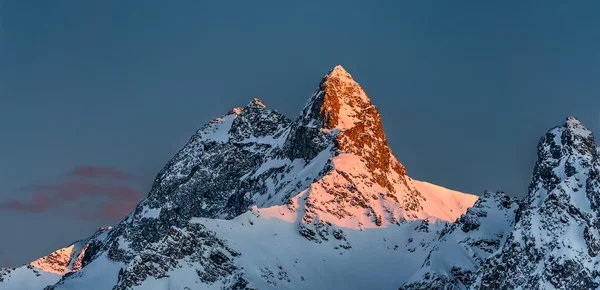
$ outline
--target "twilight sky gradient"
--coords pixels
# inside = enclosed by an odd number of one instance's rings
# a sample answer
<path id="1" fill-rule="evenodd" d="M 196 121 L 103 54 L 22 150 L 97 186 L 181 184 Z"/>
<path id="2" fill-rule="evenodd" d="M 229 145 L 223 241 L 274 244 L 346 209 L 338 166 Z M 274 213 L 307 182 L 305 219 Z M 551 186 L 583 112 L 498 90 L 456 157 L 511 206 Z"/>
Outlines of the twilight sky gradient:
<path id="1" fill-rule="evenodd" d="M 290 117 L 296 117 L 322 77 L 333 65 L 342 64 L 361 84 L 379 108 L 391 147 L 412 177 L 476 195 L 487 189 L 502 189 L 511 195 L 522 196 L 526 191 L 534 161 L 537 141 L 546 130 L 563 122 L 568 114 L 576 116 L 598 135 L 600 130 L 600 20 L 597 16 L 600 1 L 524 1 L 484 3 L 477 1 L 176 1 L 42 1 L 0 0 L 0 228 L 0 265 L 25 263 L 88 235 L 101 225 L 113 224 L 125 215 L 147 192 L 156 173 L 202 124 L 256 97 Z"/>

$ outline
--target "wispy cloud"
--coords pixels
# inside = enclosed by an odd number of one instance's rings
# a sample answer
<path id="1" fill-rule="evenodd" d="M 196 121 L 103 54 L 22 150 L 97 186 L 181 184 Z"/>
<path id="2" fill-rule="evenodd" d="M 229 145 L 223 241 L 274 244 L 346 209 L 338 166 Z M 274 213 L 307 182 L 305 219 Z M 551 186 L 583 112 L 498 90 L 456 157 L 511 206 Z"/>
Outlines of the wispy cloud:
<path id="1" fill-rule="evenodd" d="M 71 200 L 83 197 L 107 197 L 112 199 L 127 200 L 138 200 L 143 197 L 139 192 L 126 185 L 100 184 L 80 180 L 76 181 L 66 181 L 56 184 L 41 184 L 28 186 L 24 188 L 25 190 L 46 193 L 56 197 L 62 200 Z"/>
<path id="2" fill-rule="evenodd" d="M 144 196 L 127 183 L 133 181 L 133 175 L 117 168 L 85 165 L 76 167 L 68 171 L 60 181 L 56 183 L 28 185 L 22 188 L 22 193 L 32 193 L 31 198 L 25 200 L 9 199 L 0 203 L 0 210 L 8 210 L 23 213 L 42 213 L 64 208 L 69 206 L 75 206 L 76 210 L 64 210 L 60 212 L 83 218 L 97 220 L 120 220 L 130 212 Z"/>
<path id="3" fill-rule="evenodd" d="M 32 198 L 28 201 L 21 201 L 14 199 L 10 199 L 5 202 L 0 203 L 0 210 L 6 209 L 11 210 L 22 212 L 26 212 L 35 213 L 43 212 L 51 208 L 55 205 L 55 200 L 50 196 L 46 194 L 42 193 L 35 193 Z"/>

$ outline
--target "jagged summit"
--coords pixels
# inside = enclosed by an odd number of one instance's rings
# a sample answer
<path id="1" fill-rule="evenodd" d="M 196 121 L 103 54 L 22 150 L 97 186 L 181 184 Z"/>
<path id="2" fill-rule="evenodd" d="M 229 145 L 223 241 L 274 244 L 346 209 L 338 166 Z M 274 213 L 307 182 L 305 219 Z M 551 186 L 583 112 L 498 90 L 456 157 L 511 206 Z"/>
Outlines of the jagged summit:
<path id="1" fill-rule="evenodd" d="M 266 106 L 264 102 L 257 98 L 253 98 L 248 104 L 246 107 L 247 108 L 266 108 Z"/>
<path id="2" fill-rule="evenodd" d="M 266 107 L 265 103 L 261 100 L 257 98 L 253 98 L 245 107 L 236 107 L 229 110 L 228 109 L 227 115 L 239 115 L 246 109 L 266 109 Z M 216 119 L 220 121 L 221 118 Z"/>
<path id="3" fill-rule="evenodd" d="M 227 113 L 227 115 L 236 114 L 234 115 L 239 115 L 243 110 L 243 108 L 241 107 L 237 107 L 230 109 Z"/>
<path id="4" fill-rule="evenodd" d="M 333 69 L 330 70 L 326 76 L 332 78 L 336 78 L 347 81 L 353 81 L 353 79 L 351 75 L 340 65 L 336 65 Z"/>
<path id="5" fill-rule="evenodd" d="M 579 190 L 578 182 L 572 183 L 567 180 L 577 174 L 586 174 L 586 180 L 589 174 L 595 175 L 595 172 L 586 172 L 590 170 L 595 171 L 595 168 L 598 163 L 598 153 L 593 134 L 577 119 L 573 117 L 568 117 L 563 125 L 552 128 L 540 139 L 537 148 L 538 159 L 534 167 L 533 176 L 529 191 L 529 198 L 533 199 L 537 198 L 536 194 L 543 194 L 552 190 L 558 185 L 566 181 L 564 185 L 575 191 Z"/>
<path id="6" fill-rule="evenodd" d="M 355 154 L 362 157 L 370 171 L 375 173 L 378 184 L 393 191 L 391 186 L 392 182 L 385 175 L 393 170 L 401 177 L 405 175 L 405 168 L 396 160 L 391 151 L 384 133 L 381 118 L 377 109 L 372 103 L 364 90 L 343 67 L 338 65 L 330 73 L 323 78 L 318 89 L 313 96 L 312 112 L 318 111 L 321 116 L 318 120 L 322 122 L 322 129 L 337 129 L 341 131 L 337 138 L 339 148 L 342 152 Z"/>
<path id="7" fill-rule="evenodd" d="M 308 102 L 303 112 L 303 117 L 305 124 L 319 127 L 327 129 L 338 129 L 344 131 L 360 125 L 359 123 L 367 118 L 373 118 L 373 122 L 380 122 L 378 113 L 376 109 L 362 87 L 353 79 L 351 75 L 338 65 L 322 78 L 318 88 Z"/>
<path id="8" fill-rule="evenodd" d="M 579 121 L 573 117 L 568 117 L 565 124 L 551 129 L 541 139 L 538 145 L 538 159 L 534 167 L 533 175 L 528 194 L 516 212 L 514 229 L 509 235 L 503 247 L 484 264 L 477 279 L 480 289 L 598 289 L 600 275 L 596 270 L 599 262 L 600 240 L 597 223 L 600 201 L 599 164 L 595 141 L 591 132 Z"/>
<path id="9" fill-rule="evenodd" d="M 567 122 L 572 122 L 581 123 L 578 118 L 577 118 L 573 116 L 568 116 L 566 119 Z"/>
<path id="10" fill-rule="evenodd" d="M 566 117 L 566 122 L 561 126 L 556 127 L 550 130 L 548 133 L 553 134 L 558 137 L 560 133 L 561 140 L 560 145 L 567 146 L 573 146 L 578 147 L 573 149 L 584 150 L 580 153 L 588 154 L 593 152 L 595 148 L 595 141 L 591 130 L 587 129 L 583 123 L 579 120 L 572 116 Z"/>
<path id="11" fill-rule="evenodd" d="M 524 289 L 600 289 L 600 240 L 600 154 L 591 132 L 576 118 L 568 117 L 565 123 L 548 131 L 538 143 L 538 156 L 528 194 L 523 200 L 512 199 L 504 193 L 487 191 L 480 197 L 449 190 L 429 183 L 411 179 L 389 149 L 379 114 L 365 92 L 340 65 L 324 76 L 299 117 L 292 121 L 255 98 L 243 108 L 237 108 L 203 126 L 157 175 L 149 195 L 117 226 L 100 230 L 92 236 L 22 267 L 0 269 L 0 289 L 70 290 L 207 289 L 431 289 Z"/>
<path id="12" fill-rule="evenodd" d="M 540 140 L 538 146 L 538 159 L 534 167 L 532 180 L 529 189 L 527 200 L 533 206 L 557 196 L 570 196 L 567 201 L 583 209 L 590 209 L 590 202 L 593 210 L 598 210 L 600 195 L 598 184 L 598 179 L 600 167 L 600 161 L 596 144 L 592 132 L 588 129 L 575 117 L 568 117 L 563 125 L 550 129 Z M 587 198 L 579 198 L 585 194 Z"/>
<path id="13" fill-rule="evenodd" d="M 337 66 L 328 74 L 323 77 L 318 87 L 309 100 L 298 120 L 294 123 L 286 142 L 286 150 L 291 157 L 303 159 L 307 161 L 316 160 L 320 153 L 332 150 L 330 159 L 332 168 L 320 181 L 312 184 L 309 188 L 305 212 L 301 227 L 305 234 L 315 238 L 314 233 L 319 231 L 323 224 L 343 224 L 348 227 L 355 228 L 384 226 L 395 223 L 399 219 L 409 219 L 426 218 L 452 220 L 457 217 L 450 212 L 446 212 L 444 202 L 439 202 L 429 185 L 413 182 L 406 174 L 406 169 L 395 157 L 389 147 L 382 125 L 381 117 L 364 90 L 341 66 Z M 466 196 L 457 199 L 457 205 L 467 203 L 472 204 L 473 200 Z M 317 227 L 311 229 L 310 225 Z"/>
<path id="14" fill-rule="evenodd" d="M 388 172 L 393 169 L 400 175 L 405 175 L 405 168 L 393 157 L 383 130 L 381 118 L 377 109 L 373 104 L 362 87 L 340 66 L 336 66 L 331 72 L 323 77 L 317 89 L 308 101 L 298 122 L 300 129 L 296 132 L 307 132 L 319 139 L 320 134 L 332 131 L 336 133 L 336 142 L 339 151 L 346 153 L 351 153 L 362 157 L 372 172 Z M 380 175 L 378 184 L 389 188 L 389 183 Z M 299 138 L 292 135 L 292 139 Z"/>
<path id="15" fill-rule="evenodd" d="M 122 221 L 90 246 L 82 259 L 81 267 L 64 268 L 67 258 L 73 251 L 66 249 L 59 260 L 48 260 L 60 275 L 80 269 L 77 273 L 62 275 L 60 281 L 47 289 L 87 289 L 82 281 L 96 277 L 107 277 L 92 289 L 130 290 L 135 289 L 205 289 L 208 284 L 217 289 L 272 289 L 276 284 L 288 288 L 352 288 L 356 283 L 337 277 L 329 282 L 321 273 L 321 269 L 338 268 L 329 261 L 358 265 L 367 258 L 377 260 L 382 268 L 407 259 L 414 265 L 422 260 L 425 249 L 445 221 L 453 221 L 475 203 L 477 196 L 449 190 L 429 183 L 412 180 L 389 148 L 379 113 L 361 86 L 339 65 L 324 76 L 301 114 L 293 121 L 276 111 L 266 108 L 262 101 L 253 98 L 244 108 L 237 108 L 201 127 L 157 175 L 148 196 Z M 371 265 L 359 265 L 361 276 L 372 278 Z M 380 277 L 388 285 L 397 285 L 403 278 Z M 255 251 L 265 258 L 280 258 L 284 262 L 253 259 Z M 419 228 L 413 241 L 399 242 L 412 234 L 415 224 Z M 361 278 L 361 289 L 382 288 L 366 284 L 368 279 Z M 380 242 L 380 247 L 373 247 L 361 241 L 371 240 Z M 294 273 L 288 277 L 286 272 L 304 268 L 316 269 Z M 164 287 L 150 287 L 152 282 L 166 283 Z M 342 255 L 354 248 L 353 252 L 346 261 Z M 243 237 L 230 236 L 236 233 L 245 233 Z M 87 257 L 95 262 L 87 267 Z"/>

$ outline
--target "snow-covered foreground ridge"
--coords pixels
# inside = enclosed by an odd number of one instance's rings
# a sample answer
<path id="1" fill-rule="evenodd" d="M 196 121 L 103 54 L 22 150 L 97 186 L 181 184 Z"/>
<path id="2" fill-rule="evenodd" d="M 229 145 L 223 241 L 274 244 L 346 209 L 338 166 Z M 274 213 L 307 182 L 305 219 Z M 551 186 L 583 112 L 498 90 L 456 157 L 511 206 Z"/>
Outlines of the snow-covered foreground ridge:
<path id="1" fill-rule="evenodd" d="M 529 196 L 520 202 L 501 193 L 487 192 L 480 198 L 411 179 L 388 147 L 378 112 L 364 91 L 340 65 L 325 75 L 299 116 L 294 121 L 268 108 L 256 98 L 243 108 L 237 108 L 203 126 L 158 174 L 150 192 L 131 214 L 113 228 L 100 230 L 92 236 L 23 267 L 0 270 L 0 289 L 337 289 L 532 289 L 578 287 L 585 289 L 596 287 L 595 257 L 600 245 L 595 215 L 599 164 L 598 153 L 591 133 L 572 117 L 565 125 L 552 129 L 542 138 Z M 554 270 L 583 272 L 576 281 L 569 277 L 552 279 L 545 272 Z M 519 261 L 524 249 L 537 253 L 534 260 Z M 574 242 L 567 251 L 555 241 Z M 509 266 L 514 270 L 513 276 L 503 276 Z M 585 262 L 577 260 L 587 254 Z"/>

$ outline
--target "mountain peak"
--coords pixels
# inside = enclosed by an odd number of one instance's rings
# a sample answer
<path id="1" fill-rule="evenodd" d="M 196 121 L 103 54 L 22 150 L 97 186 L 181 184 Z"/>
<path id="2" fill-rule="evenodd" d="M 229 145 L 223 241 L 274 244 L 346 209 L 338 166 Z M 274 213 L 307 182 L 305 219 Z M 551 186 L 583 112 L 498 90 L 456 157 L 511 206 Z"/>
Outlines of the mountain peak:
<path id="1" fill-rule="evenodd" d="M 41 273 L 50 273 L 46 288 L 59 290 L 90 288 L 96 289 L 197 288 L 243 289 L 250 288 L 318 288 L 323 285 L 322 270 L 336 265 L 341 254 L 347 264 L 362 266 L 356 272 L 364 276 L 352 281 L 340 276 L 324 282 L 339 288 L 394 288 L 402 282 L 395 275 L 389 276 L 388 265 L 399 265 L 393 261 L 411 261 L 410 265 L 392 272 L 406 272 L 404 268 L 414 270 L 443 225 L 438 220 L 453 221 L 473 205 L 477 197 L 411 179 L 391 152 L 384 134 L 379 113 L 364 91 L 341 66 L 336 66 L 323 80 L 299 118 L 293 122 L 275 110 L 266 109 L 262 101 L 253 98 L 248 104 L 202 126 L 156 176 L 150 192 L 129 215 L 112 229 L 101 229 L 88 239 L 82 240 L 37 261 L 29 268 L 0 272 L 0 283 L 3 279 L 12 283 L 8 288 L 1 284 L 0 289 L 25 289 L 17 284 Z M 298 238 L 313 241 L 311 245 L 301 242 L 302 247 L 285 248 L 269 247 L 260 262 L 252 252 L 264 244 L 298 244 Z M 372 271 L 383 275 L 374 277 L 363 262 L 366 257 L 377 260 L 382 267 Z M 382 228 L 380 234 L 362 229 Z M 385 281 L 386 285 L 373 285 L 370 281 Z M 363 243 L 364 239 L 372 239 L 377 244 Z M 355 285 L 357 280 L 364 281 L 363 285 Z M 411 233 L 416 229 L 414 243 Z"/>
<path id="2" fill-rule="evenodd" d="M 552 158 L 567 157 L 574 154 L 591 157 L 595 156 L 597 154 L 596 145 L 592 132 L 582 123 L 576 118 L 572 116 L 568 116 L 564 125 L 553 128 L 547 132 L 540 142 L 540 146 L 538 146 L 538 155 L 541 154 L 545 156 L 549 153 Z"/>
<path id="3" fill-rule="evenodd" d="M 588 132 L 590 132 L 583 124 L 579 119 L 573 116 L 568 116 L 564 125 L 567 128 L 572 129 L 570 130 L 577 129 L 582 130 Z"/>
<path id="4" fill-rule="evenodd" d="M 574 123 L 581 123 L 576 117 L 572 116 L 568 116 L 566 119 L 567 123 L 571 122 Z"/>
<path id="5" fill-rule="evenodd" d="M 592 132 L 585 127 L 579 120 L 574 117 L 568 117 L 565 124 L 551 129 L 541 138 L 538 144 L 538 159 L 535 165 L 532 182 L 530 188 L 530 192 L 538 192 L 540 187 L 544 188 L 549 191 L 553 189 L 557 185 L 573 176 L 587 171 L 595 166 L 592 165 L 598 162 L 598 154 L 596 144 Z"/>
<path id="6" fill-rule="evenodd" d="M 266 108 L 266 105 L 264 103 L 264 102 L 257 98 L 254 98 L 247 104 L 246 108 L 257 108 L 261 109 Z"/>
<path id="7" fill-rule="evenodd" d="M 565 124 L 551 129 L 541 139 L 538 145 L 538 159 L 534 167 L 532 179 L 527 197 L 522 201 L 516 213 L 514 229 L 509 233 L 502 249 L 486 260 L 478 278 L 482 289 L 570 289 L 573 284 L 578 289 L 598 289 L 598 272 L 589 271 L 593 268 L 585 263 L 597 257 L 600 248 L 597 219 L 600 206 L 599 160 L 595 142 L 592 134 L 580 121 L 573 117 L 568 117 Z"/>
<path id="8" fill-rule="evenodd" d="M 352 77 L 341 65 L 337 65 L 332 69 L 331 69 L 327 75 L 327 76 L 337 78 L 341 78 L 352 79 Z"/>
<path id="9" fill-rule="evenodd" d="M 582 123 L 576 118 L 572 116 L 568 116 L 566 120 L 566 124 L 565 122 L 564 127 L 573 137 L 573 139 L 587 139 L 591 138 L 593 141 L 592 133 L 590 130 L 585 127 L 583 123 Z M 593 144 L 589 144 L 590 146 Z"/>
<path id="10" fill-rule="evenodd" d="M 310 160 L 317 156 L 317 152 L 324 150 L 329 139 L 333 138 L 335 156 L 343 155 L 340 160 L 346 157 L 351 158 L 357 158 L 365 167 L 365 172 L 370 172 L 369 184 L 377 184 L 390 193 L 399 192 L 405 190 L 396 188 L 396 184 L 404 184 L 410 187 L 410 201 L 403 202 L 408 210 L 417 210 L 421 203 L 415 199 L 421 198 L 406 177 L 406 170 L 402 164 L 397 161 L 388 145 L 387 139 L 383 131 L 382 121 L 377 108 L 373 104 L 363 89 L 341 66 L 337 66 L 323 77 L 316 91 L 311 96 L 286 143 L 287 150 L 292 158 L 302 158 Z"/>
<path id="11" fill-rule="evenodd" d="M 344 131 L 353 128 L 367 119 L 372 119 L 372 124 L 380 122 L 376 108 L 372 105 L 371 101 L 364 90 L 342 66 L 338 65 L 331 70 L 322 79 L 318 88 L 309 100 L 303 111 L 303 123 L 312 127 L 317 127 L 329 130 L 337 129 Z"/>
<path id="12" fill-rule="evenodd" d="M 230 109 L 227 114 L 229 115 L 233 114 L 238 115 L 243 111 L 243 108 L 241 107 L 236 107 L 231 109 Z"/>

